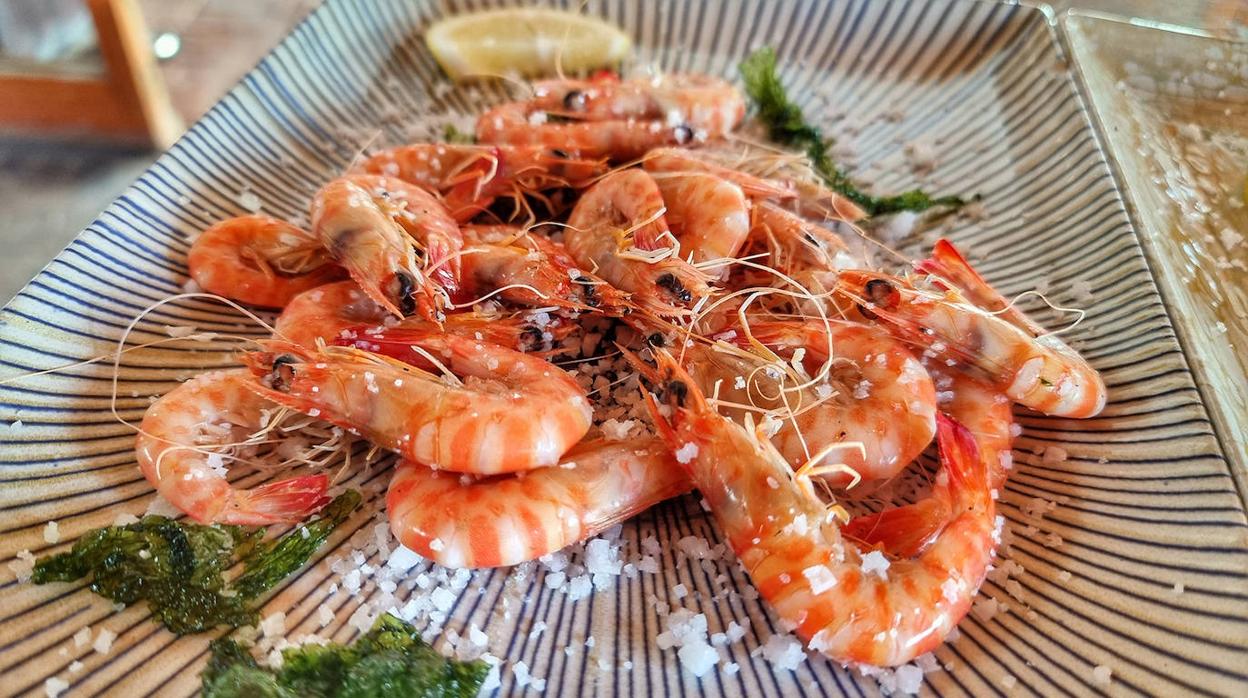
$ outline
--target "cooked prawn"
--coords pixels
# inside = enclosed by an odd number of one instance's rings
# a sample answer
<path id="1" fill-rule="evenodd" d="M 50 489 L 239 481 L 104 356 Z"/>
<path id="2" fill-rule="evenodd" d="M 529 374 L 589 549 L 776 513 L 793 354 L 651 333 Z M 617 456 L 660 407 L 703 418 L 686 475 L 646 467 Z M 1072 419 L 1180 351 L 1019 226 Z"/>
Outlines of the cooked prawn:
<path id="1" fill-rule="evenodd" d="M 790 199 L 797 195 L 795 189 L 784 182 L 766 179 L 735 169 L 718 164 L 715 159 L 706 156 L 704 151 L 684 148 L 656 148 L 647 152 L 642 161 L 644 169 L 654 175 L 661 173 L 702 173 L 714 175 L 739 186 L 745 195 L 753 199 Z"/>
<path id="2" fill-rule="evenodd" d="M 692 485 L 663 443 L 653 439 L 642 442 L 585 441 L 564 455 L 559 465 L 527 472 L 474 479 L 467 476 L 433 470 L 424 465 L 408 461 L 399 463 L 387 496 L 387 511 L 396 538 L 406 547 L 445 566 L 455 568 L 503 567 L 534 559 L 590 537 L 662 501 L 690 490 Z"/>
<path id="3" fill-rule="evenodd" d="M 825 397 L 805 405 L 789 403 L 796 412 L 771 440 L 790 465 L 797 467 L 836 443 L 853 442 L 862 448 L 837 451 L 836 458 L 866 481 L 886 480 L 897 474 L 924 450 L 935 434 L 936 394 L 931 378 L 915 356 L 902 343 L 883 331 L 850 323 L 810 321 L 769 321 L 750 323 L 749 335 L 792 363 L 800 349 L 807 376 L 827 376 L 822 389 Z M 852 476 L 842 471 L 825 476 L 832 484 L 847 484 Z M 747 334 L 740 332 L 737 340 L 745 343 Z"/>
<path id="4" fill-rule="evenodd" d="M 695 75 L 665 76 L 657 80 L 633 80 L 620 82 L 546 81 L 535 87 L 536 96 L 530 100 L 504 104 L 482 114 L 477 123 L 477 138 L 479 142 L 547 146 L 588 158 L 610 157 L 620 161 L 636 158 L 655 146 L 699 143 L 722 137 L 744 117 L 744 99 L 736 89 L 720 79 Z"/>
<path id="5" fill-rule="evenodd" d="M 758 591 L 780 618 L 814 649 L 835 660 L 879 666 L 901 665 L 938 646 L 966 613 L 994 558 L 995 509 L 983 468 L 967 430 L 942 415 L 938 427 L 943 477 L 950 479 L 955 515 L 932 544 L 917 558 L 891 561 L 885 569 L 864 566 L 863 554 L 843 536 L 823 504 L 817 501 L 763 437 L 717 414 L 668 353 L 658 353 L 661 391 L 671 416 L 663 417 L 654 394 L 647 395 L 658 429 L 699 490 Z"/>
<path id="6" fill-rule="evenodd" d="M 439 376 L 394 359 L 348 347 L 313 350 L 275 341 L 269 350 L 245 355 L 243 360 L 262 381 L 257 391 L 274 402 L 356 431 L 375 444 L 432 467 L 466 473 L 497 474 L 552 465 L 585 435 L 591 423 L 591 410 L 584 391 L 564 371 L 539 358 L 469 338 L 430 333 L 411 343 L 455 375 Z"/>
<path id="7" fill-rule="evenodd" d="M 804 272 L 822 272 L 861 265 L 850 253 L 847 246 L 836 234 L 824 227 L 805 219 L 770 202 L 762 201 L 752 206 L 749 233 L 750 251 L 759 250 L 767 254 L 769 264 L 778 269 L 784 269 L 788 275 L 798 275 Z"/>
<path id="8" fill-rule="evenodd" d="M 234 488 L 227 479 L 223 455 L 213 451 L 244 439 L 261 427 L 261 410 L 275 406 L 248 388 L 254 380 L 246 370 L 228 370 L 202 374 L 180 385 L 160 398 L 146 411 L 136 443 L 136 456 L 143 475 L 167 501 L 198 522 L 244 525 L 263 525 L 300 521 L 327 503 L 328 477 L 324 474 L 307 475 L 271 483 L 247 490 Z"/>
<path id="9" fill-rule="evenodd" d="M 228 219 L 209 227 L 192 244 L 187 260 L 190 275 L 200 287 L 209 292 L 251 305 L 278 308 L 285 306 L 292 298 L 306 290 L 343 277 L 345 273 L 330 258 L 315 235 L 288 222 L 261 215 L 247 215 Z"/>
<path id="10" fill-rule="evenodd" d="M 626 169 L 608 175 L 584 193 L 569 217 L 564 243 L 576 261 L 616 287 L 631 294 L 631 301 L 657 315 L 679 315 L 688 313 L 687 307 L 710 292 L 706 275 L 672 253 L 673 238 L 663 218 L 664 209 L 661 194 L 653 179 L 641 169 Z"/>
<path id="11" fill-rule="evenodd" d="M 461 229 L 469 246 L 462 257 L 462 300 L 466 301 L 490 295 L 497 291 L 500 297 L 512 303 L 542 307 L 553 305 L 582 310 L 598 309 L 611 314 L 627 313 L 631 306 L 626 297 L 603 280 L 578 268 L 565 251 L 560 250 L 558 244 L 540 235 L 531 235 L 523 228 L 504 225 L 476 226 L 468 225 Z"/>
<path id="12" fill-rule="evenodd" d="M 520 351 L 542 353 L 553 350 L 555 342 L 570 333 L 574 326 L 555 317 L 544 318 L 541 325 L 521 315 L 502 316 L 463 312 L 448 314 L 439 325 L 418 316 L 397 320 L 363 292 L 355 282 L 349 280 L 316 288 L 295 297 L 276 319 L 274 338 L 314 349 L 319 343 L 353 346 L 394 357 L 430 370 L 435 368 L 424 356 L 411 350 L 407 335 L 413 331 L 425 332 L 436 331 L 474 338 Z"/>
<path id="13" fill-rule="evenodd" d="M 373 175 L 350 175 L 333 180 L 314 196 L 311 215 L 313 229 L 331 255 L 343 265 L 369 297 L 397 316 L 407 316 L 418 309 L 432 320 L 449 303 L 447 295 L 456 289 L 459 271 L 458 252 L 463 245 L 458 227 L 442 205 L 424 190 L 400 180 Z M 424 265 L 417 263 L 415 245 L 418 241 L 423 248 Z"/>
<path id="14" fill-rule="evenodd" d="M 522 201 L 524 195 L 559 187 L 582 188 L 606 171 L 605 161 L 570 157 L 561 150 L 540 145 L 469 145 L 438 143 L 416 143 L 392 148 L 373 155 L 361 162 L 353 171 L 393 177 L 442 194 L 447 208 L 456 221 L 463 223 L 485 210 L 499 197 L 508 197 L 517 201 L 517 210 L 523 208 Z"/>
<path id="15" fill-rule="evenodd" d="M 680 257 L 691 261 L 709 274 L 724 277 L 730 271 L 729 263 L 739 252 L 750 230 L 749 206 L 741 187 L 716 175 L 703 173 L 659 173 L 653 176 L 662 195 L 666 210 L 665 218 L 670 230 L 678 242 Z"/>
<path id="16" fill-rule="evenodd" d="M 1091 417 L 1099 413 L 1106 403 L 1106 388 L 1098 372 L 1057 336 L 1050 334 L 1035 336 L 1003 319 L 968 302 L 955 292 L 937 293 L 916 289 L 898 278 L 862 271 L 844 271 L 839 274 L 839 290 L 857 303 L 864 316 L 877 319 L 899 337 L 949 359 L 962 362 L 983 372 L 997 388 L 1017 402 L 1045 414 L 1068 417 Z"/>
<path id="17" fill-rule="evenodd" d="M 1010 399 L 981 379 L 959 372 L 942 373 L 937 369 L 930 369 L 946 397 L 941 406 L 944 412 L 966 428 L 975 443 L 980 460 L 988 475 L 988 483 L 991 490 L 1000 491 L 1012 467 L 1012 415 Z M 912 557 L 921 553 L 953 518 L 955 499 L 948 479 L 938 479 L 932 485 L 930 495 L 914 503 L 851 519 L 842 529 L 847 535 L 870 545 L 879 545 L 890 554 L 902 557 Z"/>
<path id="18" fill-rule="evenodd" d="M 914 263 L 916 269 L 933 277 L 933 281 L 942 287 L 952 287 L 977 306 L 1007 321 L 1034 336 L 1044 335 L 1047 331 L 1008 301 L 975 270 L 956 247 L 948 239 L 941 238 L 934 244 L 931 257 Z"/>

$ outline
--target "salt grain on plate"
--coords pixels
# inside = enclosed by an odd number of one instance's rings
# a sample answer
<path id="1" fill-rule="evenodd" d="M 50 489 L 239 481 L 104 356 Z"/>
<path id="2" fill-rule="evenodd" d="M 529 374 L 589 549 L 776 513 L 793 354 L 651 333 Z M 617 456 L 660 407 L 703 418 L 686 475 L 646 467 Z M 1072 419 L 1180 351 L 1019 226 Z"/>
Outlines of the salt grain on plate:
<path id="1" fill-rule="evenodd" d="M 776 634 L 769 637 L 761 649 L 761 655 L 770 663 L 780 668 L 790 670 L 796 670 L 801 663 L 807 658 L 800 640 L 790 635 L 782 635 Z"/>
<path id="2" fill-rule="evenodd" d="M 103 654 L 108 654 L 111 650 L 114 641 L 117 637 L 116 633 L 106 628 L 100 630 L 92 645 L 93 649 L 98 653 Z"/>
<path id="3" fill-rule="evenodd" d="M 1093 683 L 1100 687 L 1108 687 L 1112 681 L 1112 669 L 1106 665 L 1098 665 L 1093 670 L 1092 675 Z"/>
<path id="4" fill-rule="evenodd" d="M 45 693 L 48 698 L 56 698 L 69 687 L 69 683 L 65 680 L 58 677 L 50 677 L 44 681 L 44 687 Z"/>
<path id="5" fill-rule="evenodd" d="M 14 560 L 9 562 L 7 567 L 15 573 L 18 581 L 24 583 L 30 580 L 36 561 L 36 559 L 29 550 L 21 550 L 16 553 Z"/>

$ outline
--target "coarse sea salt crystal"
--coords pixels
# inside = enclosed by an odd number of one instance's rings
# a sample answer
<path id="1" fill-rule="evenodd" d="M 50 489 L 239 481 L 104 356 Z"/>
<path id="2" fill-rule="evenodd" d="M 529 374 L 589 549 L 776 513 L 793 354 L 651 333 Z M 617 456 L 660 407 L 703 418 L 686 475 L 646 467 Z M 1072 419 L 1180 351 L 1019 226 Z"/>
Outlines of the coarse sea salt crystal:
<path id="1" fill-rule="evenodd" d="M 897 690 L 902 693 L 911 695 L 919 693 L 923 680 L 923 670 L 916 666 L 911 664 L 907 664 L 897 667 L 894 671 Z"/>
<path id="2" fill-rule="evenodd" d="M 681 666 L 696 677 L 701 677 L 711 670 L 719 661 L 719 654 L 712 646 L 703 641 L 683 645 L 677 653 Z"/>
<path id="3" fill-rule="evenodd" d="M 237 197 L 237 203 L 243 208 L 251 213 L 255 213 L 260 211 L 263 205 L 261 199 L 254 193 L 250 191 L 241 191 Z"/>
<path id="4" fill-rule="evenodd" d="M 815 565 L 803 570 L 803 576 L 808 580 L 813 594 L 820 594 L 836 586 L 837 582 L 836 577 L 828 567 L 824 565 Z"/>
<path id="5" fill-rule="evenodd" d="M 1112 681 L 1112 669 L 1106 665 L 1099 665 L 1093 668 L 1092 674 L 1093 682 L 1100 687 L 1108 687 Z"/>
<path id="6" fill-rule="evenodd" d="M 28 550 L 21 550 L 16 553 L 14 560 L 9 562 L 7 567 L 15 573 L 18 581 L 23 583 L 29 581 L 32 575 L 36 560 L 32 553 Z"/>
<path id="7" fill-rule="evenodd" d="M 92 631 L 89 625 L 77 630 L 73 636 L 74 648 L 82 648 L 90 643 L 92 635 Z"/>
<path id="8" fill-rule="evenodd" d="M 762 656 L 769 662 L 783 669 L 794 670 L 807 658 L 801 642 L 795 636 L 775 634 L 769 637 L 761 649 Z"/>
<path id="9" fill-rule="evenodd" d="M 335 615 L 332 609 L 325 605 L 318 606 L 317 616 L 320 627 L 324 628 L 334 621 Z"/>
<path id="10" fill-rule="evenodd" d="M 263 636 L 267 638 L 277 639 L 284 636 L 286 631 L 286 613 L 279 611 L 267 616 L 261 621 L 260 630 Z"/>
<path id="11" fill-rule="evenodd" d="M 443 587 L 439 587 L 431 593 L 431 600 L 435 608 L 440 611 L 445 612 L 449 611 L 453 605 L 456 598 L 454 593 Z"/>
<path id="12" fill-rule="evenodd" d="M 401 545 L 391 551 L 386 563 L 387 567 L 396 570 L 405 570 L 410 569 L 420 563 L 423 559 L 419 554 Z"/>
<path id="13" fill-rule="evenodd" d="M 578 575 L 570 580 L 568 584 L 568 596 L 570 601 L 576 601 L 582 598 L 589 596 L 593 589 L 593 584 L 590 575 Z"/>
<path id="14" fill-rule="evenodd" d="M 698 445 L 692 442 L 688 442 L 675 451 L 674 455 L 678 461 L 683 464 L 689 464 L 698 455 L 699 449 Z"/>
<path id="15" fill-rule="evenodd" d="M 53 676 L 45 680 L 44 685 L 45 694 L 49 698 L 57 698 L 63 692 L 69 688 L 69 683 L 62 678 Z"/>
<path id="16" fill-rule="evenodd" d="M 111 650 L 113 643 L 117 637 L 116 633 L 106 628 L 100 630 L 92 644 L 93 649 L 98 653 L 103 654 L 108 654 Z"/>
<path id="17" fill-rule="evenodd" d="M 881 551 L 876 550 L 868 553 L 862 557 L 861 569 L 864 574 L 869 574 L 874 573 L 883 579 L 888 580 L 887 571 L 890 565 L 888 560 Z"/>

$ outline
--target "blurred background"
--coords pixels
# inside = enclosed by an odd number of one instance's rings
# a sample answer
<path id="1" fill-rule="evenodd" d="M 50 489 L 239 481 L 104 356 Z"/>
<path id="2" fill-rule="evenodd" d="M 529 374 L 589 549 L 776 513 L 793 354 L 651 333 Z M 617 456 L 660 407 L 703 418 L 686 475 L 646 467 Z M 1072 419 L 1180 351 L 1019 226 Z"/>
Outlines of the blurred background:
<path id="1" fill-rule="evenodd" d="M 86 225 L 169 145 L 306 15 L 321 0 L 0 0 L 0 248 L 4 252 L 0 283 L 0 303 L 6 301 Z M 1248 14 L 1248 0 L 1056 0 L 1049 3 L 1059 12 L 1073 6 L 1222 31 L 1241 31 Z"/>
<path id="2" fill-rule="evenodd" d="M 316 0 L 0 0 L 0 250 L 4 250 L 0 279 L 0 303 L 6 302 L 155 159 L 157 154 L 206 111 L 308 13 L 321 3 Z M 119 118 L 90 121 L 92 114 L 119 113 Z M 108 100 L 110 95 L 128 98 L 118 102 Z M 109 73 L 125 74 L 120 81 Z"/>

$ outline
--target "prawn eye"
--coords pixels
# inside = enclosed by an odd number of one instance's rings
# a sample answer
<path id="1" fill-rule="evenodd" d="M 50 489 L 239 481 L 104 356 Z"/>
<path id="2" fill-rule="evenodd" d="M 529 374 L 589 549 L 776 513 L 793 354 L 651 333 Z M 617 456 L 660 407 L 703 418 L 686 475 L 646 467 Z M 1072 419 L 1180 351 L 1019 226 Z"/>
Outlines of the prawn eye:
<path id="1" fill-rule="evenodd" d="M 692 140 L 694 133 L 692 128 L 686 124 L 681 124 L 673 129 L 673 135 L 677 144 L 684 144 Z"/>
<path id="2" fill-rule="evenodd" d="M 273 389 L 284 392 L 291 387 L 295 374 L 295 370 L 294 366 L 298 361 L 297 357 L 289 354 L 285 354 L 276 357 L 273 361 L 269 377 L 269 381 Z"/>
<path id="3" fill-rule="evenodd" d="M 397 298 L 399 309 L 405 316 L 413 314 L 416 310 L 416 302 L 414 296 L 414 292 L 416 289 L 416 280 L 412 275 L 405 271 L 400 270 L 395 272 L 395 278 L 398 285 Z"/>
<path id="4" fill-rule="evenodd" d="M 688 394 L 688 388 L 683 381 L 677 380 L 672 380 L 667 383 L 666 392 L 673 402 L 678 406 L 683 406 Z"/>
<path id="5" fill-rule="evenodd" d="M 647 337 L 647 343 L 654 347 L 662 347 L 666 345 L 666 341 L 661 333 L 655 332 Z"/>
<path id="6" fill-rule="evenodd" d="M 657 285 L 668 291 L 679 300 L 683 302 L 688 302 L 692 300 L 692 295 L 674 274 L 668 273 L 664 273 L 656 279 Z"/>
<path id="7" fill-rule="evenodd" d="M 865 291 L 867 296 L 871 303 L 878 307 L 888 308 L 892 308 L 896 306 L 900 298 L 897 290 L 893 284 L 882 279 L 872 279 L 865 284 Z"/>
<path id="8" fill-rule="evenodd" d="M 569 154 L 562 150 L 558 149 L 554 149 L 550 152 L 557 158 L 562 159 L 569 159 Z"/>
<path id="9" fill-rule="evenodd" d="M 577 277 L 573 282 L 580 285 L 584 298 L 585 304 L 591 307 L 598 307 L 601 303 L 597 291 L 594 284 L 590 279 L 583 277 Z"/>
<path id="10" fill-rule="evenodd" d="M 563 106 L 570 111 L 584 111 L 586 104 L 586 95 L 580 90 L 572 90 L 565 95 L 563 99 Z"/>
<path id="11" fill-rule="evenodd" d="M 541 329 L 533 325 L 526 325 L 520 334 L 521 344 L 521 350 L 525 352 L 531 352 L 542 348 L 544 344 L 543 333 Z"/>

